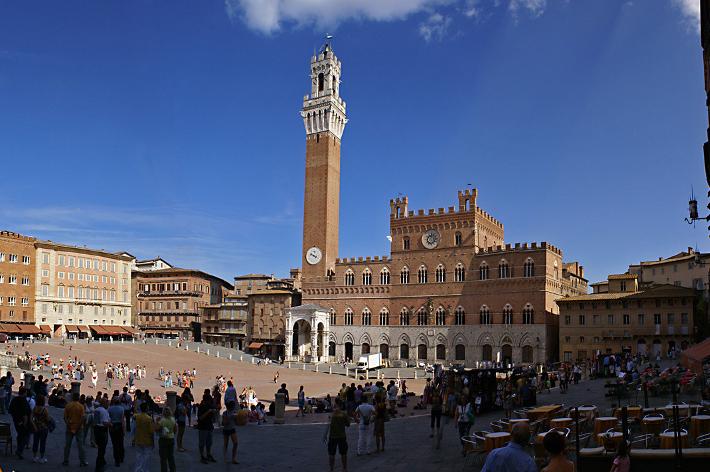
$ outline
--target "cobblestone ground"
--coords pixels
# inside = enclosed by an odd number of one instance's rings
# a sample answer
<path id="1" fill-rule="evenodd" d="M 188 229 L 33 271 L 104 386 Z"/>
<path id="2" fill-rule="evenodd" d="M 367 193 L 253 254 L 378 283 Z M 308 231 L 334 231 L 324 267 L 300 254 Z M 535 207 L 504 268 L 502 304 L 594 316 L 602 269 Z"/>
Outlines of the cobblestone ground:
<path id="1" fill-rule="evenodd" d="M 200 464 L 197 449 L 197 431 L 192 429 L 186 431 L 185 442 L 188 452 L 176 454 L 177 470 L 232 470 L 269 471 L 275 470 L 310 471 L 328 470 L 327 453 L 322 439 L 328 414 L 310 414 L 303 418 L 294 418 L 295 411 L 287 411 L 286 425 L 259 425 L 251 424 L 238 429 L 239 441 L 239 465 L 229 465 L 222 462 L 222 438 L 220 429 L 214 432 L 213 454 L 220 462 L 208 465 Z M 386 452 L 361 456 L 356 455 L 357 427 L 353 425 L 348 429 L 349 453 L 349 471 L 388 470 L 393 471 L 477 471 L 481 465 L 472 463 L 471 458 L 462 457 L 456 429 L 453 421 L 443 423 L 443 435 L 440 448 L 436 449 L 429 435 L 429 419 L 426 412 L 402 411 L 402 415 L 386 423 Z M 11 456 L 3 456 L 0 449 L 0 464 L 4 472 L 12 471 L 21 472 L 45 470 L 70 470 L 78 468 L 78 458 L 76 448 L 72 451 L 69 468 L 61 467 L 64 439 L 64 426 L 61 420 L 62 410 L 49 408 L 57 420 L 58 428 L 48 437 L 48 464 L 34 464 L 28 459 L 21 461 Z M 538 395 L 538 404 L 557 403 L 572 405 L 591 403 L 598 405 L 601 414 L 610 413 L 611 399 L 604 397 L 604 380 L 593 380 L 570 386 L 568 394 L 560 394 L 558 390 Z M 112 448 L 109 442 L 106 458 L 109 464 L 105 470 L 133 471 L 136 451 L 128 445 L 125 464 L 118 468 L 112 466 Z M 489 429 L 489 422 L 502 416 L 500 411 L 477 416 L 474 430 Z M 87 448 L 90 467 L 82 470 L 93 470 L 97 449 Z M 151 461 L 151 471 L 160 471 L 157 447 Z M 651 398 L 651 406 L 665 405 L 669 398 Z M 0 417 L 0 421 L 9 421 L 9 416 Z M 342 470 L 338 459 L 335 470 Z M 637 403 L 635 397 L 624 402 Z M 294 375 L 319 375 L 293 372 Z M 25 457 L 31 457 L 31 451 L 27 451 Z M 337 385 L 344 378 L 338 376 Z M 638 403 L 643 403 L 642 395 Z M 324 377 L 337 377 L 319 374 Z"/>

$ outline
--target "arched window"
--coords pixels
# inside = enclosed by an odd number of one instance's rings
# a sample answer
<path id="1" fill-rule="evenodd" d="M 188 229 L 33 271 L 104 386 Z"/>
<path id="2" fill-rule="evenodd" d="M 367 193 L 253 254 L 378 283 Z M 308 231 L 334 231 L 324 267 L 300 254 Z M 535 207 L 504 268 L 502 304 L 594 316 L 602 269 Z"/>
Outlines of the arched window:
<path id="1" fill-rule="evenodd" d="M 457 344 L 455 347 L 455 360 L 460 361 L 462 361 L 466 359 L 466 349 L 464 344 Z"/>
<path id="2" fill-rule="evenodd" d="M 446 358 L 446 346 L 443 344 L 438 344 L 437 343 L 435 352 L 436 360 L 445 360 Z"/>
<path id="3" fill-rule="evenodd" d="M 492 361 L 492 346 L 487 344 L 482 346 L 482 360 L 485 361 Z"/>
<path id="4" fill-rule="evenodd" d="M 403 250 L 409 250 L 410 248 L 410 239 L 408 236 L 404 236 L 402 242 L 403 240 Z"/>
<path id="5" fill-rule="evenodd" d="M 446 272 L 445 267 L 441 264 L 439 264 L 436 269 L 435 274 L 436 282 L 438 283 L 442 283 L 446 282 Z"/>
<path id="6" fill-rule="evenodd" d="M 534 311 L 531 305 L 528 303 L 523 310 L 523 324 L 534 324 Z"/>
<path id="7" fill-rule="evenodd" d="M 510 276 L 510 269 L 509 265 L 507 261 L 503 259 L 499 263 L 499 278 L 509 278 Z"/>
<path id="8" fill-rule="evenodd" d="M 379 315 L 380 319 L 379 325 L 385 326 L 389 325 L 389 312 L 386 308 L 382 308 Z"/>
<path id="9" fill-rule="evenodd" d="M 455 246 L 461 246 L 463 241 L 462 240 L 462 233 L 459 231 L 458 230 L 455 234 Z"/>
<path id="10" fill-rule="evenodd" d="M 489 269 L 488 264 L 484 262 L 480 265 L 479 270 L 479 276 L 480 280 L 487 280 L 489 277 Z"/>
<path id="11" fill-rule="evenodd" d="M 463 264 L 462 263 L 458 263 L 455 268 L 455 281 L 458 282 L 464 282 L 465 280 L 465 268 Z"/>
<path id="12" fill-rule="evenodd" d="M 336 325 L 336 318 L 337 320 L 335 309 L 331 307 L 329 317 L 331 326 L 332 325 Z"/>
<path id="13" fill-rule="evenodd" d="M 369 309 L 368 308 L 364 308 L 362 312 L 362 324 L 363 326 L 367 326 L 371 325 L 371 313 Z"/>
<path id="14" fill-rule="evenodd" d="M 426 325 L 427 323 L 427 316 L 426 311 L 424 307 L 421 307 L 417 312 L 417 324 L 421 326 Z"/>
<path id="15" fill-rule="evenodd" d="M 318 78 L 318 91 L 320 92 L 324 91 L 325 79 L 324 75 L 323 73 L 319 73 Z"/>
<path id="16" fill-rule="evenodd" d="M 380 284 L 383 285 L 389 285 L 390 283 L 390 274 L 389 270 L 386 267 L 381 270 L 380 275 Z"/>
<path id="17" fill-rule="evenodd" d="M 354 284 L 355 279 L 353 271 L 349 268 L 345 273 L 345 285 L 348 286 L 353 286 Z"/>
<path id="18" fill-rule="evenodd" d="M 528 345 L 522 347 L 522 362 L 525 363 L 533 363 L 533 347 Z"/>
<path id="19" fill-rule="evenodd" d="M 426 266 L 423 265 L 419 267 L 418 272 L 418 283 L 421 284 L 425 284 L 427 283 L 428 275 Z"/>
<path id="20" fill-rule="evenodd" d="M 365 285 L 371 285 L 372 283 L 372 276 L 371 272 L 369 268 L 367 268 L 363 271 L 362 276 L 362 284 Z"/>
<path id="21" fill-rule="evenodd" d="M 409 284 L 409 270 L 407 266 L 403 267 L 400 273 L 400 284 Z"/>
<path id="22" fill-rule="evenodd" d="M 436 313 L 436 325 L 441 326 L 445 325 L 446 310 L 441 306 L 437 308 Z"/>
<path id="23" fill-rule="evenodd" d="M 503 309 L 503 323 L 507 325 L 511 325 L 513 321 L 513 312 L 512 307 L 510 304 L 506 304 Z"/>
<path id="24" fill-rule="evenodd" d="M 480 310 L 480 324 L 483 325 L 487 325 L 491 324 L 491 320 L 489 308 L 485 305 L 483 305 Z"/>
<path id="25" fill-rule="evenodd" d="M 555 259 L 553 266 L 553 275 L 555 279 L 557 279 L 559 278 L 559 274 L 558 265 L 557 261 Z"/>
<path id="26" fill-rule="evenodd" d="M 528 258 L 525 262 L 523 267 L 524 269 L 524 277 L 534 277 L 534 262 L 532 258 Z"/>
<path id="27" fill-rule="evenodd" d="M 405 306 L 400 312 L 400 325 L 406 326 L 410 324 L 410 318 L 409 311 Z"/>
<path id="28" fill-rule="evenodd" d="M 460 306 L 456 308 L 455 313 L 455 325 L 464 325 L 465 323 L 465 313 L 464 308 Z"/>
<path id="29" fill-rule="evenodd" d="M 353 313 L 350 307 L 347 307 L 344 313 L 345 325 L 352 325 L 353 323 Z"/>

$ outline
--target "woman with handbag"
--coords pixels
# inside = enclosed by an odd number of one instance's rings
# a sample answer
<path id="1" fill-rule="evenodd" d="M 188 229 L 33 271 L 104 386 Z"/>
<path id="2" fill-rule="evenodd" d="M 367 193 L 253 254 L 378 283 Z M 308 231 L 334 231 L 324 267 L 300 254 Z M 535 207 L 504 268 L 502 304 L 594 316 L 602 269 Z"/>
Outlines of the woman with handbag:
<path id="1" fill-rule="evenodd" d="M 31 419 L 31 428 L 33 432 L 33 445 L 32 449 L 33 455 L 33 462 L 43 464 L 48 462 L 45 457 L 46 443 L 47 436 L 49 432 L 51 419 L 48 411 L 45 405 L 46 401 L 44 395 L 38 395 L 36 399 L 36 404 L 32 412 Z"/>

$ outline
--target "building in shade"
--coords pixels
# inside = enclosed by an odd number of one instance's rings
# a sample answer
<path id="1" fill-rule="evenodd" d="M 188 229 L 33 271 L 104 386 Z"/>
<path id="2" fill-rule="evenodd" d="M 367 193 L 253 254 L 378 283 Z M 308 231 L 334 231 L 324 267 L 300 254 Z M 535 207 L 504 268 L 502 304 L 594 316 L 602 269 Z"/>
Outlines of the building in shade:
<path id="1" fill-rule="evenodd" d="M 607 281 L 592 284 L 594 293 L 557 299 L 560 310 L 560 358 L 564 361 L 595 359 L 600 354 L 615 354 L 625 352 L 654 356 L 660 353 L 664 358 L 670 350 L 680 351 L 687 348 L 693 340 L 694 330 L 694 313 L 696 293 L 695 289 L 666 284 L 650 284 L 644 288 L 639 285 L 638 274 L 618 274 L 609 276 Z"/>
<path id="2" fill-rule="evenodd" d="M 35 238 L 7 231 L 0 231 L 0 324 L 8 324 L 7 328 L 0 326 L 0 331 L 6 330 L 6 334 L 16 334 L 7 331 L 11 329 L 21 329 L 28 325 L 35 326 L 35 303 L 36 263 Z M 10 327 L 15 323 L 23 324 L 22 328 Z"/>
<path id="3" fill-rule="evenodd" d="M 211 344 L 238 349 L 244 349 L 246 345 L 249 304 L 247 296 L 231 295 L 226 295 L 221 303 L 202 307 L 202 337 L 203 341 Z"/>
<path id="4" fill-rule="evenodd" d="M 503 224 L 478 205 L 477 189 L 459 191 L 453 206 L 446 208 L 411 211 L 407 196 L 390 200 L 390 256 L 343 258 L 338 256 L 341 140 L 347 120 L 339 86 L 343 66 L 328 43 L 311 61 L 311 94 L 304 97 L 302 112 L 306 134 L 304 217 L 301 282 L 304 306 L 287 311 L 286 358 L 322 361 L 346 358 L 356 360 L 361 353 L 380 352 L 392 364 L 403 365 L 421 362 L 439 362 L 472 365 L 481 361 L 497 361 L 512 363 L 530 363 L 554 360 L 558 353 L 558 297 L 584 295 L 588 289 L 582 266 L 564 261 L 562 250 L 548 242 L 505 244 Z"/>
<path id="5" fill-rule="evenodd" d="M 41 327 L 48 326 L 53 336 L 130 336 L 134 332 L 131 328 L 131 269 L 132 259 L 128 255 L 47 241 L 35 241 L 36 258 L 35 291 L 36 296 L 35 321 Z M 109 328 L 121 326 L 129 329 Z"/>
<path id="6" fill-rule="evenodd" d="M 135 292 L 133 299 L 133 307 L 136 314 L 138 327 L 148 336 L 179 338 L 200 341 L 201 337 L 201 308 L 210 305 L 218 305 L 233 288 L 231 284 L 217 277 L 198 270 L 177 268 L 151 270 L 133 273 L 133 284 Z"/>

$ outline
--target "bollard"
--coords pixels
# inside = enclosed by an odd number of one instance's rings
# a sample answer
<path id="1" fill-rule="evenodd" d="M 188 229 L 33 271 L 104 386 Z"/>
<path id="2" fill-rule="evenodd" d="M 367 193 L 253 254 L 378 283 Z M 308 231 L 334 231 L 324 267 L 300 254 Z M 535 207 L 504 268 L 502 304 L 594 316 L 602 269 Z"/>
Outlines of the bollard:
<path id="1" fill-rule="evenodd" d="M 243 357 L 241 354 L 239 360 L 241 362 L 243 361 Z"/>
<path id="2" fill-rule="evenodd" d="M 329 374 L 332 374 L 332 366 L 329 366 Z"/>
<path id="3" fill-rule="evenodd" d="M 170 339 L 169 341 L 169 347 L 173 346 L 172 345 L 172 341 Z"/>
<path id="4" fill-rule="evenodd" d="M 232 355 L 230 352 L 229 356 L 229 360 L 232 360 Z"/>
<path id="5" fill-rule="evenodd" d="M 155 340 L 155 344 L 158 345 L 158 342 L 159 344 L 157 337 Z"/>
<path id="6" fill-rule="evenodd" d="M 113 338 L 114 337 L 110 336 L 110 344 L 113 344 Z"/>
<path id="7" fill-rule="evenodd" d="M 251 359 L 251 364 L 253 365 L 255 362 L 253 356 Z"/>
<path id="8" fill-rule="evenodd" d="M 135 338 L 132 338 L 132 344 L 135 344 Z"/>
<path id="9" fill-rule="evenodd" d="M 45 337 L 46 344 L 49 344 L 49 337 L 47 337 L 46 339 Z"/>
<path id="10" fill-rule="evenodd" d="M 102 338 L 99 338 L 99 344 L 102 344 Z"/>
<path id="11" fill-rule="evenodd" d="M 176 400 L 177 392 L 173 391 L 167 391 L 166 394 L 166 401 L 165 405 L 173 412 L 175 411 L 176 405 Z"/>
<path id="12" fill-rule="evenodd" d="M 200 348 L 201 347 L 197 346 L 197 351 L 195 352 L 200 353 Z"/>
<path id="13" fill-rule="evenodd" d="M 77 342 L 77 338 L 75 337 L 73 339 L 75 345 Z"/>
<path id="14" fill-rule="evenodd" d="M 417 377 L 417 372 L 415 368 L 414 373 L 414 378 L 416 381 Z"/>
<path id="15" fill-rule="evenodd" d="M 315 372 L 318 373 L 319 371 L 319 364 L 316 364 L 315 367 Z"/>
<path id="16" fill-rule="evenodd" d="M 210 350 L 208 347 L 206 354 L 208 357 L 210 354 Z"/>
<path id="17" fill-rule="evenodd" d="M 216 357 L 219 358 L 220 357 L 220 353 L 218 350 L 216 353 Z"/>
<path id="18" fill-rule="evenodd" d="M 304 363 L 302 367 L 302 370 L 305 371 L 306 369 L 306 364 Z"/>
<path id="19" fill-rule="evenodd" d="M 401 371 L 397 370 L 397 379 L 400 380 L 400 372 Z"/>
<path id="20" fill-rule="evenodd" d="M 275 393 L 275 409 L 274 413 L 275 417 L 274 420 L 274 424 L 284 424 L 285 422 L 284 416 L 285 410 L 285 394 L 281 393 Z"/>
<path id="21" fill-rule="evenodd" d="M 121 340 L 121 344 L 124 344 L 124 339 L 122 336 Z"/>

